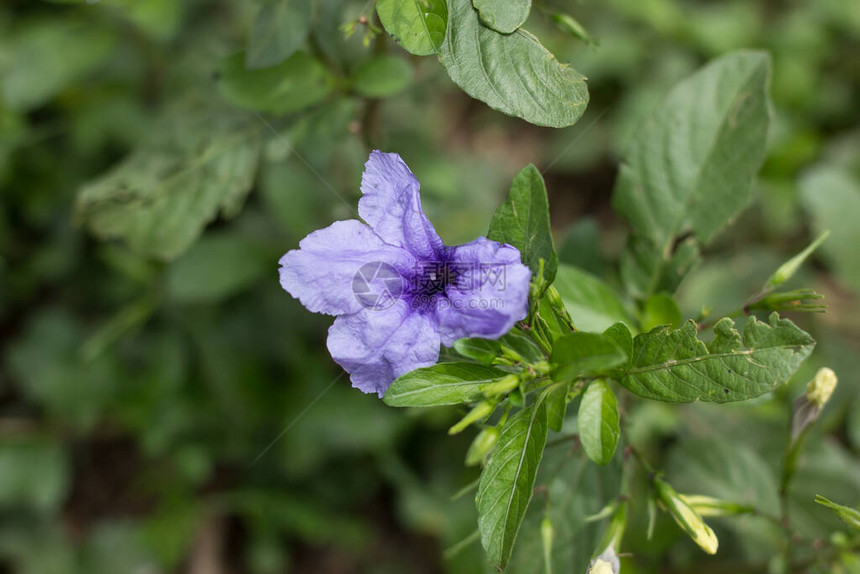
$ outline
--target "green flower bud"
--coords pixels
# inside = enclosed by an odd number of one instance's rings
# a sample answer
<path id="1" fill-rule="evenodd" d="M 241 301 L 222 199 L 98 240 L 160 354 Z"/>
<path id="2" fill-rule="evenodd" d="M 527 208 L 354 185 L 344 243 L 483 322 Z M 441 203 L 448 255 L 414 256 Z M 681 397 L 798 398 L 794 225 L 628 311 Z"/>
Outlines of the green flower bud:
<path id="1" fill-rule="evenodd" d="M 718 540 L 712 529 L 706 525 L 699 514 L 686 502 L 679 495 L 670 485 L 658 478 L 653 481 L 659 499 L 679 526 L 708 554 L 716 554 L 718 547 Z"/>
<path id="2" fill-rule="evenodd" d="M 504 395 L 519 387 L 521 381 L 519 374 L 510 374 L 496 381 L 482 385 L 480 388 L 485 396 L 490 397 Z"/>
<path id="3" fill-rule="evenodd" d="M 812 380 L 808 383 L 807 388 L 806 398 L 820 409 L 828 402 L 837 385 L 838 380 L 834 371 L 829 368 L 825 367 L 820 369 Z"/>
<path id="4" fill-rule="evenodd" d="M 496 403 L 489 401 L 483 401 L 476 406 L 461 420 L 450 428 L 448 432 L 451 435 L 457 434 L 473 423 L 488 417 L 495 409 Z"/>
<path id="5" fill-rule="evenodd" d="M 681 494 L 678 496 L 698 514 L 703 517 L 710 516 L 723 516 L 749 513 L 753 511 L 751 507 L 721 500 L 707 496 L 701 495 L 687 495 Z"/>
<path id="6" fill-rule="evenodd" d="M 474 439 L 467 452 L 465 464 L 469 466 L 477 465 L 483 461 L 496 445 L 498 439 L 499 431 L 497 427 L 491 427 L 482 430 Z"/>

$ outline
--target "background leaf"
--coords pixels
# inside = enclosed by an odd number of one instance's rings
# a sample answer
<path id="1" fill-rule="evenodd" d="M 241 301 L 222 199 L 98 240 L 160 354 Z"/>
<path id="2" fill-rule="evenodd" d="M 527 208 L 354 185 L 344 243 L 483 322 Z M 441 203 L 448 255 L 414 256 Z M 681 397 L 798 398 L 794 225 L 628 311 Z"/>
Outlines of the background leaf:
<path id="1" fill-rule="evenodd" d="M 620 434 L 619 417 L 616 398 L 610 386 L 605 380 L 599 379 L 589 384 L 582 398 L 578 414 L 578 423 L 579 435 L 583 448 L 590 459 L 601 466 L 607 465 L 613 458 Z"/>
<path id="2" fill-rule="evenodd" d="M 206 225 L 220 213 L 229 217 L 237 213 L 253 183 L 259 154 L 258 132 L 235 117 L 200 114 L 185 115 L 177 111 L 175 128 L 162 139 L 155 141 L 134 152 L 113 169 L 81 189 L 77 197 L 76 216 L 97 235 L 103 238 L 122 238 L 134 249 L 149 256 L 170 260 L 184 252 L 199 236 Z M 206 123 L 206 130 L 197 129 L 196 122 Z"/>
<path id="3" fill-rule="evenodd" d="M 789 321 L 772 314 L 768 325 L 751 317 L 746 324 L 742 338 L 735 329 L 733 320 L 724 317 L 715 327 L 715 338 L 707 346 L 697 338 L 696 323 L 690 320 L 677 330 L 661 327 L 635 337 L 632 360 L 620 383 L 628 389 L 643 397 L 670 402 L 731 402 L 751 399 L 770 391 L 785 382 L 811 352 L 815 344 L 812 338 Z"/>
<path id="4" fill-rule="evenodd" d="M 377 56 L 365 62 L 357 69 L 353 78 L 353 87 L 361 95 L 373 98 L 383 98 L 395 95 L 406 89 L 413 80 L 413 70 L 409 63 L 401 58 L 390 56 Z"/>
<path id="5" fill-rule="evenodd" d="M 501 430 L 496 448 L 482 473 L 477 495 L 478 523 L 481 540 L 491 563 L 500 569 L 505 567 L 511 555 L 516 537 L 532 496 L 532 492 L 547 436 L 546 404 L 542 395 L 534 404 L 517 412 Z"/>
<path id="6" fill-rule="evenodd" d="M 278 65 L 259 69 L 246 69 L 245 64 L 245 56 L 241 53 L 237 53 L 225 59 L 220 67 L 219 86 L 220 92 L 225 99 L 240 107 L 253 110 L 283 114 L 299 111 L 323 100 L 332 90 L 334 81 L 330 73 L 314 58 L 303 52 L 297 52 Z"/>
<path id="7" fill-rule="evenodd" d="M 499 206 L 493 216 L 488 233 L 488 239 L 510 244 L 520 250 L 522 260 L 532 271 L 534 278 L 540 269 L 540 259 L 544 259 L 544 278 L 549 285 L 554 281 L 558 264 L 558 258 L 553 245 L 550 223 L 547 193 L 543 178 L 535 166 L 530 164 L 524 168 L 515 176 L 505 202 Z"/>
<path id="8" fill-rule="evenodd" d="M 588 101 L 588 93 L 583 76 L 568 66 L 560 63 L 540 43 L 533 35 L 521 29 L 509 35 L 504 35 L 482 25 L 469 0 L 450 0 L 448 24 L 445 41 L 441 47 L 440 58 L 452 80 L 471 96 L 486 103 L 492 108 L 507 114 L 517 116 L 533 124 L 552 127 L 565 127 L 573 124 L 582 116 Z"/>
<path id="9" fill-rule="evenodd" d="M 558 269 L 554 285 L 561 297 L 577 328 L 584 331 L 599 332 L 618 322 L 632 324 L 632 320 L 620 298 L 609 286 L 596 276 L 572 266 L 561 264 Z"/>
<path id="10" fill-rule="evenodd" d="M 531 7 L 531 0 L 472 0 L 473 8 L 477 10 L 482 24 L 500 33 L 509 34 L 515 31 L 527 20 Z"/>
<path id="11" fill-rule="evenodd" d="M 629 220 L 639 244 L 634 247 L 634 265 L 646 266 L 636 288 L 646 296 L 655 292 L 662 269 L 677 251 L 672 249 L 675 239 L 688 230 L 701 242 L 706 243 L 750 202 L 752 181 L 764 158 L 769 121 L 769 103 L 767 95 L 770 67 L 768 55 L 760 52 L 737 52 L 715 60 L 675 87 L 662 104 L 638 129 L 626 153 L 613 199 L 616 209 Z M 654 258 L 646 267 L 647 254 L 653 254 Z"/>
<path id="12" fill-rule="evenodd" d="M 415 370 L 400 377 L 391 384 L 384 397 L 384 402 L 390 406 L 404 407 L 409 406 L 431 406 L 455 404 L 473 401 L 482 398 L 481 386 L 506 376 L 508 373 L 492 367 L 470 363 L 457 362 L 453 363 L 440 363 L 434 366 Z"/>
<path id="13" fill-rule="evenodd" d="M 313 8 L 312 0 L 263 0 L 254 22 L 247 48 L 245 64 L 249 69 L 262 68 L 276 65 L 293 55 L 304 43 L 309 33 Z"/>
<path id="14" fill-rule="evenodd" d="M 447 5 L 445 0 L 377 0 L 376 7 L 377 13 L 386 31 L 394 37 L 395 41 L 410 53 L 421 56 L 433 54 L 438 52 L 444 40 L 448 17 Z"/>
<path id="15" fill-rule="evenodd" d="M 554 367 L 552 374 L 553 379 L 557 381 L 570 381 L 586 376 L 602 374 L 624 363 L 628 358 L 625 352 L 610 338 L 601 334 L 578 331 L 571 333 L 555 341 L 550 359 Z"/>

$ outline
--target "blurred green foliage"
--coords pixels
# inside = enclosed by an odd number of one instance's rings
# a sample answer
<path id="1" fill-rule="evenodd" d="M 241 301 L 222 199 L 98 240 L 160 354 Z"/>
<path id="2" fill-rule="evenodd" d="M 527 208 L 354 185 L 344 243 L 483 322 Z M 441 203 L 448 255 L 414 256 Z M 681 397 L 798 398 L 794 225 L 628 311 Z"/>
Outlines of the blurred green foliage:
<path id="1" fill-rule="evenodd" d="M 531 161 L 545 172 L 561 262 L 557 285 L 577 324 L 610 325 L 633 310 L 596 280 L 619 255 L 625 231 L 608 204 L 619 157 L 633 127 L 672 86 L 708 59 L 738 48 L 768 49 L 774 62 L 771 92 L 775 107 L 766 164 L 754 187 L 754 208 L 722 234 L 680 288 L 682 317 L 730 311 L 756 292 L 774 270 L 825 228 L 833 235 L 791 283 L 813 286 L 827 297 L 827 315 L 794 317 L 820 344 L 793 384 L 750 404 L 714 407 L 619 401 L 629 432 L 679 489 L 771 506 L 790 404 L 819 365 L 830 365 L 841 378 L 835 396 L 809 440 L 791 496 L 800 558 L 816 567 L 815 541 L 842 527 L 831 511 L 813 502 L 816 492 L 850 507 L 860 503 L 860 274 L 857 252 L 860 211 L 860 66 L 860 3 L 824 0 L 814 2 L 653 0 L 536 1 L 528 25 L 561 61 L 571 61 L 588 79 L 591 102 L 579 124 L 560 130 L 538 128 L 491 110 L 457 90 L 435 58 L 414 59 L 383 34 L 365 1 L 317 0 L 313 14 L 300 2 L 230 2 L 223 0 L 8 0 L 0 6 L 0 570 L 27 574 L 147 572 L 473 573 L 486 568 L 479 545 L 472 543 L 448 559 L 441 552 L 475 530 L 474 492 L 450 499 L 478 473 L 461 465 L 472 436 L 447 437 L 444 430 L 464 413 L 455 408 L 418 413 L 396 411 L 352 389 L 325 352 L 326 318 L 308 314 L 276 283 L 277 258 L 311 230 L 353 216 L 363 162 L 372 147 L 401 153 L 422 182 L 425 208 L 449 245 L 483 234 L 514 173 Z M 739 572 L 739 562 L 760 573 L 778 550 L 774 524 L 754 516 L 714 522 L 722 547 L 716 558 L 706 558 L 665 518 L 659 519 L 649 542 L 645 524 L 630 525 L 624 572 Z M 606 471 L 578 458 L 541 483 L 562 498 L 551 512 L 597 513 L 610 489 Z M 533 572 L 519 557 L 538 550 L 543 501 L 535 497 L 511 571 Z M 571 543 L 554 543 L 581 570 L 597 539 L 593 526 L 574 525 Z M 593 46 L 553 25 L 553 12 L 568 12 L 586 29 Z M 655 301 L 646 314 L 677 318 L 677 311 Z M 846 556 L 841 572 L 857 566 Z M 292 32 L 279 33 L 279 17 Z"/>

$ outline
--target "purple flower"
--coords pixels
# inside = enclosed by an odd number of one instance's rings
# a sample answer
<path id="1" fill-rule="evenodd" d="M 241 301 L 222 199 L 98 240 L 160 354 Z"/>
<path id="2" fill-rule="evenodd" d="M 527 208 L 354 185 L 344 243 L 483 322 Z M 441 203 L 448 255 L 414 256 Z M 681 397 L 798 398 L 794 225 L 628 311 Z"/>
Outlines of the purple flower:
<path id="1" fill-rule="evenodd" d="M 373 151 L 362 178 L 359 214 L 367 224 L 357 220 L 339 221 L 302 239 L 300 249 L 287 252 L 280 260 L 280 284 L 310 311 L 338 316 L 328 332 L 327 346 L 334 360 L 349 373 L 353 386 L 367 393 L 376 392 L 381 397 L 394 379 L 414 369 L 437 363 L 441 344 L 451 346 L 455 340 L 466 337 L 499 338 L 526 316 L 530 274 L 516 248 L 481 237 L 469 243 L 453 247 L 445 246 L 421 208 L 418 181 L 398 154 Z"/>

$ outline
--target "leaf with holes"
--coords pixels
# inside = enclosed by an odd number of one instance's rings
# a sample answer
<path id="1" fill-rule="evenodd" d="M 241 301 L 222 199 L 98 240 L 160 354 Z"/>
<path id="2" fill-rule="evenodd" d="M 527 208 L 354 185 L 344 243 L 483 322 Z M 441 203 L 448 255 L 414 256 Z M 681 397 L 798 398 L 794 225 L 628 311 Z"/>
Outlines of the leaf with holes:
<path id="1" fill-rule="evenodd" d="M 811 336 L 786 319 L 781 319 L 774 313 L 767 324 L 750 317 L 741 336 L 735 328 L 732 319 L 724 318 L 715 325 L 715 338 L 707 345 L 697 338 L 696 324 L 692 319 L 676 331 L 664 326 L 639 335 L 635 339 L 632 359 L 620 382 L 629 390 L 646 398 L 676 403 L 699 401 L 724 403 L 751 399 L 773 390 L 787 380 L 810 354 L 815 344 Z"/>

